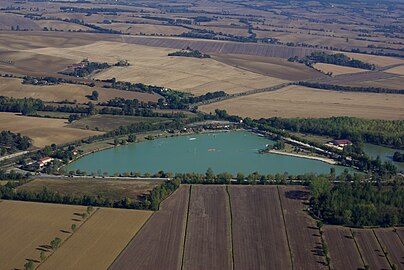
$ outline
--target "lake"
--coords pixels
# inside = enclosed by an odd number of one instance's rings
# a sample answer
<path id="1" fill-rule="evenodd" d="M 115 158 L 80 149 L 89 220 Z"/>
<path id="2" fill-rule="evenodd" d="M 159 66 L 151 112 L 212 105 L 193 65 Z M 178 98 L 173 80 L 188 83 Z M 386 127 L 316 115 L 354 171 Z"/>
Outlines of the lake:
<path id="1" fill-rule="evenodd" d="M 263 137 L 244 131 L 236 131 L 232 132 L 210 133 L 164 138 L 125 145 L 94 153 L 86 156 L 70 164 L 65 168 L 67 171 L 79 169 L 88 173 L 94 172 L 98 174 L 105 172 L 111 174 L 129 172 L 155 173 L 161 170 L 168 172 L 178 173 L 192 172 L 205 173 L 208 168 L 212 168 L 215 173 L 228 172 L 235 174 L 239 172 L 247 174 L 257 171 L 262 174 L 272 174 L 288 172 L 289 174 L 318 173 L 328 173 L 331 167 L 335 167 L 337 172 L 342 172 L 345 167 L 333 166 L 320 161 L 273 154 L 259 154 L 257 150 L 265 148 L 266 144 L 273 144 L 274 142 Z"/>
<path id="2" fill-rule="evenodd" d="M 373 158 L 377 158 L 378 155 L 383 162 L 388 160 L 392 161 L 394 165 L 398 168 L 399 171 L 404 171 L 404 163 L 400 162 L 394 162 L 393 159 L 394 152 L 398 151 L 402 153 L 403 151 L 404 150 L 400 150 L 386 147 L 378 145 L 376 145 L 365 143 L 364 146 L 364 152 L 369 156 Z"/>

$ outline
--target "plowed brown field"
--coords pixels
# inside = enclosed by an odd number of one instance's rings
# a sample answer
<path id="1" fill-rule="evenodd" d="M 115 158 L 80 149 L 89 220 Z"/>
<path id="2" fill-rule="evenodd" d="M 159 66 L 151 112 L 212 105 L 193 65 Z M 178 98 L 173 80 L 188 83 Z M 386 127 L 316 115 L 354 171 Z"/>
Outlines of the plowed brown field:
<path id="1" fill-rule="evenodd" d="M 189 187 L 183 186 L 167 199 L 163 203 L 160 210 L 154 214 L 133 240 L 129 244 L 113 264 L 109 270 L 134 270 L 138 269 L 169 270 L 177 270 L 181 265 L 182 249 L 186 215 L 188 206 L 189 194 Z"/>
<path id="2" fill-rule="evenodd" d="M 331 261 L 331 265 L 333 269 L 350 269 L 354 270 L 361 269 L 365 266 L 362 261 L 349 228 L 333 226 L 324 226 L 324 237 L 327 243 L 329 248 Z"/>
<path id="3" fill-rule="evenodd" d="M 374 230 L 376 235 L 384 249 L 386 249 L 388 253 L 388 256 L 391 261 L 389 262 L 395 264 L 398 268 L 399 269 L 404 269 L 404 246 L 400 240 L 400 239 L 397 233 L 393 231 L 394 230 L 390 228 L 388 229 L 376 229 Z"/>
<path id="4" fill-rule="evenodd" d="M 306 213 L 303 210 L 305 206 L 304 203 L 308 198 L 308 190 L 302 187 L 293 186 L 289 187 L 285 186 L 279 186 L 280 196 L 284 212 L 286 227 L 288 233 L 292 254 L 294 265 L 294 269 L 308 270 L 311 269 L 328 269 L 325 265 L 325 259 L 322 255 L 321 246 L 321 238 L 315 221 Z"/>
<path id="5" fill-rule="evenodd" d="M 355 237 L 362 255 L 366 264 L 369 265 L 370 269 L 390 269 L 390 266 L 383 252 L 383 251 L 374 235 L 373 230 L 359 229 L 355 229 L 356 235 Z"/>
<path id="6" fill-rule="evenodd" d="M 197 186 L 191 187 L 191 196 L 187 229 L 186 235 L 185 252 L 183 269 L 222 269 L 220 270 L 232 269 L 230 223 L 229 208 L 225 186 Z"/>
<path id="7" fill-rule="evenodd" d="M 234 269 L 291 269 L 291 260 L 282 214 L 277 187 L 273 186 L 233 186 L 229 188 L 232 213 L 234 260 Z"/>

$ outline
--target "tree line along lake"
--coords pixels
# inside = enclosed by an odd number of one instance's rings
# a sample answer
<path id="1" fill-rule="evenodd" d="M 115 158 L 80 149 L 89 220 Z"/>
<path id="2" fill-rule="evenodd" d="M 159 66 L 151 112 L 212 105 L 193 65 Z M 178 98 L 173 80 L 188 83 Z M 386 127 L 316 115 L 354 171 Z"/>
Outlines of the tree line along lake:
<path id="1" fill-rule="evenodd" d="M 83 157 L 65 167 L 65 171 L 78 170 L 99 174 L 106 172 L 110 174 L 130 172 L 153 173 L 160 171 L 179 173 L 193 172 L 204 173 L 209 167 L 216 173 L 229 172 L 235 175 L 239 172 L 246 174 L 254 172 L 265 174 L 287 173 L 294 175 L 308 173 L 328 173 L 333 166 L 337 173 L 342 172 L 346 167 L 332 165 L 316 160 L 266 153 L 262 155 L 258 151 L 275 142 L 268 139 L 246 131 L 233 131 L 231 132 L 208 133 L 155 139 L 121 146 L 94 153 Z"/>

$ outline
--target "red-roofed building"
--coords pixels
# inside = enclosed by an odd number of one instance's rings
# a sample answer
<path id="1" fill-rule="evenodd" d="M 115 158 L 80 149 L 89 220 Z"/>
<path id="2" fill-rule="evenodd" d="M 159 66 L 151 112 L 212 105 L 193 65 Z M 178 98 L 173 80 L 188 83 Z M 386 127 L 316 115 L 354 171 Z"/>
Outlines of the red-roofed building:
<path id="1" fill-rule="evenodd" d="M 336 146 L 340 147 L 344 147 L 350 145 L 352 145 L 352 142 L 350 140 L 346 139 L 341 139 L 343 140 L 335 140 L 331 143 L 334 144 Z"/>
<path id="2" fill-rule="evenodd" d="M 35 163 L 37 164 L 39 168 L 41 168 L 53 160 L 53 158 L 49 157 L 45 157 L 40 159 Z"/>

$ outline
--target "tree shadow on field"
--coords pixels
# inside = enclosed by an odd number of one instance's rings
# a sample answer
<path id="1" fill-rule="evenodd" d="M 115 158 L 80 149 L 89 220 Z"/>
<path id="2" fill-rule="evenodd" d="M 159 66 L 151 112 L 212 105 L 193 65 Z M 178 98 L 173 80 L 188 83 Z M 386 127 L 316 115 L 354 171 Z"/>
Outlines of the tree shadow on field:
<path id="1" fill-rule="evenodd" d="M 51 246 L 49 245 L 40 245 L 35 249 L 37 250 L 45 252 L 50 252 L 51 250 Z"/>
<path id="2" fill-rule="evenodd" d="M 74 221 L 81 222 L 83 220 L 74 218 L 71 220 Z"/>
<path id="3" fill-rule="evenodd" d="M 32 261 L 34 263 L 40 263 L 40 261 L 38 260 L 27 258 L 26 257 L 26 261 Z"/>
<path id="4" fill-rule="evenodd" d="M 60 230 L 60 232 L 68 234 L 70 234 L 70 231 L 64 230 Z"/>
<path id="5" fill-rule="evenodd" d="M 299 200 L 307 200 L 309 196 L 310 193 L 308 191 L 296 190 L 292 190 L 285 192 L 285 194 L 286 198 L 290 199 Z"/>

